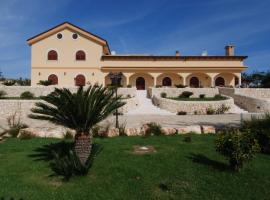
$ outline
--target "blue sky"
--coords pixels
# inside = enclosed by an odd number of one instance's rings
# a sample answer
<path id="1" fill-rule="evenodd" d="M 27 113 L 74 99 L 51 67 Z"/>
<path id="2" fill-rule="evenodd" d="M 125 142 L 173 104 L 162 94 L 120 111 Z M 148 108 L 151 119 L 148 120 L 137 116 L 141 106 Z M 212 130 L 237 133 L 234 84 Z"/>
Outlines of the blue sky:
<path id="1" fill-rule="evenodd" d="M 270 70 L 270 0 L 135 0 L 37 0 L 0 0 L 0 11 L 1 15 L 0 22 L 0 69 L 6 77 L 14 78 L 19 77 L 30 77 L 30 47 L 26 44 L 26 40 L 33 36 L 65 21 L 70 22 L 104 38 L 109 42 L 110 48 L 120 54 L 137 53 L 174 55 L 175 50 L 179 50 L 182 55 L 199 55 L 206 49 L 209 55 L 223 55 L 225 44 L 236 44 L 236 55 L 249 55 L 249 59 L 245 62 L 251 72 L 255 70 Z"/>

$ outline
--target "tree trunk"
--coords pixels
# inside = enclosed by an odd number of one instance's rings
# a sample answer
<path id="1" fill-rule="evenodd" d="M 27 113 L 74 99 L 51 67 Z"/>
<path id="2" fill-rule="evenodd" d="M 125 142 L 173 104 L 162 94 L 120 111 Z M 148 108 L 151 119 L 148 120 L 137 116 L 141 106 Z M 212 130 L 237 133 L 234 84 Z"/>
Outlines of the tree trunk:
<path id="1" fill-rule="evenodd" d="M 81 163 L 84 167 L 91 153 L 92 144 L 91 142 L 91 138 L 89 134 L 78 133 L 80 134 L 76 134 L 75 139 L 75 143 L 74 148 L 75 152 L 79 159 Z"/>

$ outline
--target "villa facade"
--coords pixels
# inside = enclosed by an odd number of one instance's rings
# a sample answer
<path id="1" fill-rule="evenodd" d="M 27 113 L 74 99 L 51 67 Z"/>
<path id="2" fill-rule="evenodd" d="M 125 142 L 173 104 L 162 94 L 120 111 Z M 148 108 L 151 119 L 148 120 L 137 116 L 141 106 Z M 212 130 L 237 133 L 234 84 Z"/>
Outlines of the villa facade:
<path id="1" fill-rule="evenodd" d="M 37 85 L 40 80 L 51 80 L 53 84 L 61 86 L 78 86 L 97 83 L 107 85 L 111 83 L 109 76 L 110 72 L 115 73 L 122 72 L 123 76 L 121 84 L 125 87 L 130 86 L 140 89 L 145 89 L 149 87 L 160 86 L 174 87 L 176 85 L 185 85 L 191 87 L 204 87 L 227 86 L 234 87 L 241 84 L 241 72 L 246 69 L 243 61 L 248 57 L 244 56 L 238 56 L 234 55 L 234 46 L 226 46 L 224 55 L 220 56 L 210 56 L 206 55 L 196 56 L 183 56 L 177 51 L 173 56 L 135 55 L 118 55 L 111 52 L 107 41 L 95 35 L 72 24 L 66 22 L 49 30 L 31 38 L 27 41 L 31 48 L 31 74 L 32 86 Z"/>

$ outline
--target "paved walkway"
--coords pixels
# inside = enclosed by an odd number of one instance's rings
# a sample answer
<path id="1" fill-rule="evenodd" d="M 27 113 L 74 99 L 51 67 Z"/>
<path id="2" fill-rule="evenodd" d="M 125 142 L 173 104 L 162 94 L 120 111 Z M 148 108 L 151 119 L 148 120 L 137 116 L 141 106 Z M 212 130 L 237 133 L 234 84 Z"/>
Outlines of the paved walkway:
<path id="1" fill-rule="evenodd" d="M 161 109 L 157 107 L 152 104 L 152 100 L 149 98 L 147 98 L 147 91 L 145 90 L 137 90 L 136 97 L 138 100 L 138 105 L 135 110 L 130 110 L 126 115 L 163 115 L 175 115 L 175 114 L 165 110 Z"/>

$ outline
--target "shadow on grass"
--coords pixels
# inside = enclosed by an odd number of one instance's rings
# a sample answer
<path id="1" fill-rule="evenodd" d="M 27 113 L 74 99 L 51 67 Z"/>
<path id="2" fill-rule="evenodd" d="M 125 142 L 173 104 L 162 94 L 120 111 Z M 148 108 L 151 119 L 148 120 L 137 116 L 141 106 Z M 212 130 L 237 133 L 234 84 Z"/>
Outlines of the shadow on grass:
<path id="1" fill-rule="evenodd" d="M 211 159 L 202 154 L 197 154 L 191 153 L 189 157 L 188 155 L 187 158 L 193 161 L 193 162 L 208 166 L 209 166 L 220 171 L 231 171 L 230 167 L 224 163 L 217 161 Z"/>

